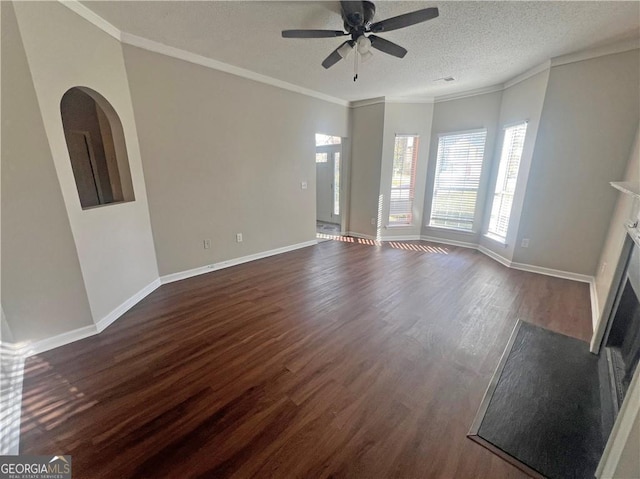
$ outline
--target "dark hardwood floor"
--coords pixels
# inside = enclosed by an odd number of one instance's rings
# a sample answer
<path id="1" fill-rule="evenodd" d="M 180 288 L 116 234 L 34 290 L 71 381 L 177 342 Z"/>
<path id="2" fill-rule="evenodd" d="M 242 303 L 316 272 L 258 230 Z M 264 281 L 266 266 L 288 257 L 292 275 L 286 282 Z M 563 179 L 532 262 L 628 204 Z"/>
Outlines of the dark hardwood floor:
<path id="1" fill-rule="evenodd" d="M 25 369 L 21 445 L 22 454 L 72 454 L 75 478 L 341 477 L 384 478 L 525 478 L 524 474 L 465 437 L 517 318 L 584 340 L 591 336 L 589 285 L 508 269 L 475 251 L 427 243 L 360 244 L 355 242 L 328 241 L 311 247 L 162 286 L 99 335 L 28 359 Z"/>

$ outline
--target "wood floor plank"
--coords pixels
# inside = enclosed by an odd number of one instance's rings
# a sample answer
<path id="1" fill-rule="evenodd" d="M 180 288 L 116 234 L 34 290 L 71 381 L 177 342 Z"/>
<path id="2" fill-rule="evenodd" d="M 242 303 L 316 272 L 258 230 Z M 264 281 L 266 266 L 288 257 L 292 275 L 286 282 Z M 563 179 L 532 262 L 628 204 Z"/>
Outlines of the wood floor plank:
<path id="1" fill-rule="evenodd" d="M 517 318 L 587 341 L 591 333 L 589 287 L 585 284 L 509 269 L 472 250 L 420 242 L 393 242 L 381 245 L 354 239 L 347 241 L 333 241 L 162 286 L 99 335 L 30 358 L 26 363 L 23 391 L 21 452 L 25 454 L 73 454 L 74 478 L 137 478 L 280 477 L 525 478 L 524 474 L 465 437 Z"/>

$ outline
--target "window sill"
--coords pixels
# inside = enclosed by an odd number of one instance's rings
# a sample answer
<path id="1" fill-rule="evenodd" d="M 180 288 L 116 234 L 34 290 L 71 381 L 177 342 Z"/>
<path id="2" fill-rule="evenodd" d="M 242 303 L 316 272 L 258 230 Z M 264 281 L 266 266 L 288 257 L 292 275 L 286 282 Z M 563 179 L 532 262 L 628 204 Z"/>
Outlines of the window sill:
<path id="1" fill-rule="evenodd" d="M 385 226 L 385 229 L 394 229 L 411 228 L 415 225 L 412 224 L 389 224 Z"/>
<path id="2" fill-rule="evenodd" d="M 505 248 L 508 246 L 505 239 L 495 236 L 489 233 L 485 233 L 483 236 L 488 239 L 492 241 Z"/>

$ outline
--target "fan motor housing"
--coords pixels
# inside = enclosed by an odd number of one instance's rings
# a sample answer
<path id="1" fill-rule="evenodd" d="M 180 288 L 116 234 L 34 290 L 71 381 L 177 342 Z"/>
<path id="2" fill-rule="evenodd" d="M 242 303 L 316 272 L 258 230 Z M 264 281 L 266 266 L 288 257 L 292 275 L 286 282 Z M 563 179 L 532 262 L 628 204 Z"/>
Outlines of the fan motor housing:
<path id="1" fill-rule="evenodd" d="M 347 12 L 343 10 L 343 17 L 345 30 L 352 32 L 352 30 L 364 30 L 371 22 L 375 14 L 375 6 L 373 2 L 367 0 L 360 2 L 353 2 L 360 4 L 362 8 L 362 13 L 359 11 L 353 11 Z"/>

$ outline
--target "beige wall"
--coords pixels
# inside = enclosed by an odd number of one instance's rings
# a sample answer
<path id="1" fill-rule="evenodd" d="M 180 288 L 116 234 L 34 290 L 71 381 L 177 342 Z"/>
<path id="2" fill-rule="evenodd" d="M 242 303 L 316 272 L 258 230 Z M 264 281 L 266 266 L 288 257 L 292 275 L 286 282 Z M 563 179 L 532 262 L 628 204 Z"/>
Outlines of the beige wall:
<path id="1" fill-rule="evenodd" d="M 351 170 L 350 193 L 349 225 L 348 230 L 353 233 L 373 237 L 378 237 L 378 223 L 381 165 L 385 115 L 385 104 L 383 102 L 351 109 Z M 376 224 L 371 224 L 372 219 L 375 219 Z"/>
<path id="2" fill-rule="evenodd" d="M 430 147 L 433 113 L 434 107 L 433 103 L 418 104 L 386 103 L 384 114 L 384 127 L 380 179 L 380 194 L 383 198 L 382 219 L 383 227 L 381 233 L 382 238 L 389 237 L 419 236 L 421 231 L 423 203 L 424 204 L 425 178 Z M 389 213 L 391 182 L 396 134 L 419 134 L 418 162 L 416 166 L 416 180 L 413 213 L 413 222 L 412 226 L 391 227 L 387 228 Z"/>
<path id="3" fill-rule="evenodd" d="M 125 301 L 157 279 L 158 275 L 136 130 L 121 46 L 119 42 L 57 2 L 17 2 L 14 7 L 48 141 L 75 244 L 94 322 L 104 319 Z M 60 113 L 60 100 L 65 92 L 73 86 L 83 86 L 93 89 L 105 97 L 119 114 L 124 130 L 136 201 L 100 207 L 83 211 L 80 206 L 63 131 Z M 42 228 L 45 233 L 48 242 L 50 233 Z M 38 297 L 32 290 L 32 297 Z"/>
<path id="4" fill-rule="evenodd" d="M 611 291 L 612 284 L 621 255 L 627 234 L 624 224 L 638 215 L 638 200 L 634 201 L 631 196 L 621 193 L 617 193 L 618 190 L 614 190 L 618 196 L 615 208 L 609 226 L 604 246 L 601 253 L 595 278 L 595 286 L 598 306 L 597 317 L 597 322 L 594 326 L 594 331 L 599 329 L 598 325 L 603 319 L 603 315 L 609 315 L 612 300 L 609 296 L 616 293 Z M 626 172 L 619 180 L 635 182 L 637 184 L 640 180 L 640 125 L 639 125 L 628 161 Z"/>
<path id="5" fill-rule="evenodd" d="M 1 44 L 2 78 L 1 158 L 2 254 L 3 312 L 14 340 L 18 342 L 43 339 L 61 333 L 93 324 L 77 253 L 36 96 L 11 2 L 2 2 L 2 39 Z M 8 333 L 3 317 L 3 330 Z"/>
<path id="6" fill-rule="evenodd" d="M 600 251 L 604 243 L 617 195 L 608 183 L 620 179 L 623 175 L 638 123 L 640 70 L 638 49 L 551 68 L 529 179 L 518 236 L 518 244 L 523 237 L 531 238 L 529 248 L 517 248 L 513 258 L 517 262 L 588 275 L 595 274 Z"/>
<path id="7" fill-rule="evenodd" d="M 491 250 L 509 261 L 513 259 L 514 250 L 519 247 L 516 242 L 531 163 L 542 111 L 549 73 L 548 69 L 529 78 L 507 88 L 502 92 L 497 137 L 493 154 L 492 166 L 487 195 L 487 199 L 482 231 L 479 241 L 481 245 Z M 502 151 L 502 145 L 504 137 L 504 126 L 528 120 L 526 136 L 521 160 L 509 227 L 506 240 L 504 245 L 485 236 L 488 226 L 492 204 L 492 196 L 495 189 L 495 184 Z"/>
<path id="8" fill-rule="evenodd" d="M 348 108 L 129 46 L 124 46 L 124 53 L 138 129 L 148 191 L 151 218 L 160 274 L 165 275 L 315 239 L 315 132 L 348 137 Z M 203 239 L 212 239 L 212 249 L 203 249 Z M 243 243 L 236 243 L 235 233 L 243 233 Z M 302 181 L 307 181 L 308 189 L 301 190 Z"/>
<path id="9" fill-rule="evenodd" d="M 422 235 L 446 240 L 477 244 L 479 240 L 484 210 L 483 209 L 497 132 L 502 91 L 436 103 L 434 107 L 432 134 L 426 179 L 423 220 Z M 476 129 L 487 128 L 483 171 L 478 195 L 475 224 L 475 229 L 474 233 L 459 232 L 426 226 L 429 221 L 437 157 L 438 135 Z"/>

